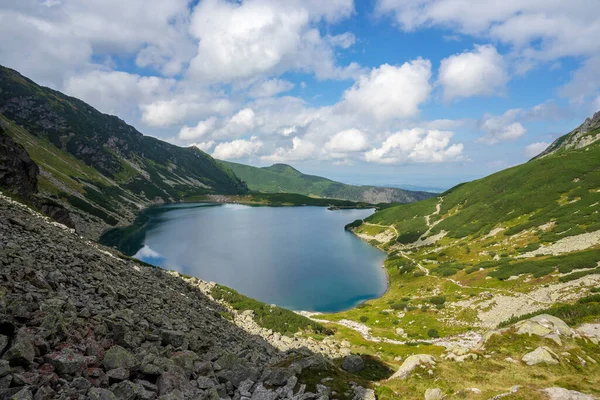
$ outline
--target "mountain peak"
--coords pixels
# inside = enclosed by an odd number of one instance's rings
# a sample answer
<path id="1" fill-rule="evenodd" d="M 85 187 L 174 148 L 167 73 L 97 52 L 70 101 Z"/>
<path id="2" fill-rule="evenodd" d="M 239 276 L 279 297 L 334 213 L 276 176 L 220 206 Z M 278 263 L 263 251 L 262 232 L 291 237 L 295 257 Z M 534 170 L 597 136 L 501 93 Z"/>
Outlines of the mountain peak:
<path id="1" fill-rule="evenodd" d="M 548 155 L 553 154 L 561 150 L 578 149 L 589 145 L 600 139 L 600 111 L 597 111 L 591 118 L 587 118 L 581 125 L 569 133 L 558 138 L 545 150 L 533 159 L 543 158 Z"/>

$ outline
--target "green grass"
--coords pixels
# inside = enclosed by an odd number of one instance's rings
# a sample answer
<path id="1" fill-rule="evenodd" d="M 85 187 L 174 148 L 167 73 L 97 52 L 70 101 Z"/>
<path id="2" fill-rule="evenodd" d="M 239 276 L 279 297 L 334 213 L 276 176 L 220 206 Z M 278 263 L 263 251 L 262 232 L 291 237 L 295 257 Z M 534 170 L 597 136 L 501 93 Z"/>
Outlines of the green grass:
<path id="1" fill-rule="evenodd" d="M 441 214 L 445 218 L 431 230 L 433 234 L 446 230 L 450 238 L 480 237 L 495 227 L 510 224 L 506 236 L 537 227 L 551 221 L 556 222 L 554 228 L 542 235 L 541 240 L 552 242 L 564 237 L 600 229 L 599 205 L 600 192 L 595 191 L 599 188 L 600 176 L 600 146 L 596 143 L 584 149 L 573 150 L 536 160 L 502 171 L 479 180 L 459 185 L 444 193 Z M 432 213 L 437 199 L 429 199 L 421 202 L 393 207 L 379 212 L 368 218 L 369 222 L 395 226 L 401 232 L 406 232 L 407 240 L 426 230 L 424 217 Z"/>
<path id="2" fill-rule="evenodd" d="M 223 300 L 236 310 L 240 311 L 251 310 L 254 312 L 254 320 L 262 327 L 290 336 L 299 331 L 311 331 L 315 333 L 328 335 L 333 333 L 332 331 L 320 324 L 284 308 L 269 305 L 250 298 L 241 294 L 234 290 L 220 285 L 212 289 L 211 294 L 216 300 Z"/>
<path id="3" fill-rule="evenodd" d="M 269 167 L 260 168 L 231 162 L 222 161 L 223 164 L 231 168 L 235 174 L 245 181 L 251 191 L 273 193 L 295 193 L 313 197 L 348 200 L 358 202 L 377 202 L 374 196 L 384 191 L 384 189 L 372 186 L 357 186 L 340 183 L 322 177 L 304 174 L 290 166 L 285 164 L 275 164 Z M 396 188 L 385 188 L 391 202 L 406 203 L 424 199 L 432 196 L 432 194 L 421 192 L 414 192 Z"/>

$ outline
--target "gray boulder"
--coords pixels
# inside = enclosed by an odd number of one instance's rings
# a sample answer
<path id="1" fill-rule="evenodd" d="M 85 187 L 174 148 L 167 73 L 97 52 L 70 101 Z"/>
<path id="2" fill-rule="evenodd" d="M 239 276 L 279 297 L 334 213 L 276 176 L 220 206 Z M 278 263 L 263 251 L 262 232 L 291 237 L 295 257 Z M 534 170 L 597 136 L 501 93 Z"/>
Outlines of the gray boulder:
<path id="1" fill-rule="evenodd" d="M 93 400 L 117 400 L 117 397 L 110 391 L 106 389 L 98 388 L 91 388 L 88 393 L 88 399 Z"/>
<path id="2" fill-rule="evenodd" d="M 425 400 L 441 400 L 445 397 L 441 389 L 437 388 L 433 388 L 431 389 L 427 389 L 425 393 Z"/>
<path id="3" fill-rule="evenodd" d="M 362 358 L 358 355 L 348 355 L 350 356 L 345 357 L 342 364 L 342 368 L 347 371 L 351 373 L 356 373 L 364 369 L 364 362 Z"/>
<path id="4" fill-rule="evenodd" d="M 162 344 L 165 346 L 170 345 L 176 348 L 183 346 L 184 341 L 185 337 L 183 333 L 178 331 L 169 330 L 165 330 L 161 332 Z"/>
<path id="5" fill-rule="evenodd" d="M 425 354 L 416 354 L 418 355 L 413 355 L 407 358 L 397 372 L 392 375 L 389 379 L 406 379 L 414 369 L 421 365 L 435 365 L 435 360 L 434 356 Z"/>
<path id="6" fill-rule="evenodd" d="M 540 364 L 542 363 L 547 364 L 559 364 L 558 357 L 552 350 L 545 346 L 543 347 L 538 347 L 533 351 L 524 355 L 522 359 L 523 362 L 530 366 Z"/>
<path id="7" fill-rule="evenodd" d="M 549 388 L 542 390 L 547 396 L 550 400 L 594 400 L 595 398 L 594 396 L 582 393 L 577 391 L 571 390 L 566 389 L 558 387 Z"/>
<path id="8" fill-rule="evenodd" d="M 85 365 L 85 359 L 83 355 L 76 353 L 69 349 L 64 349 L 60 352 L 57 352 L 47 355 L 46 358 L 55 369 L 56 372 L 60 374 L 73 374 L 80 373 L 83 369 Z"/>
<path id="9" fill-rule="evenodd" d="M 3 358 L 9 361 L 10 365 L 27 367 L 32 363 L 35 356 L 34 336 L 24 330 L 17 331 L 17 333 L 9 350 L 4 354 Z"/>
<path id="10" fill-rule="evenodd" d="M 116 345 L 107 350 L 104 356 L 103 363 L 104 367 L 108 370 L 119 368 L 132 369 L 138 365 L 138 361 L 134 355 L 130 352 L 121 346 Z"/>

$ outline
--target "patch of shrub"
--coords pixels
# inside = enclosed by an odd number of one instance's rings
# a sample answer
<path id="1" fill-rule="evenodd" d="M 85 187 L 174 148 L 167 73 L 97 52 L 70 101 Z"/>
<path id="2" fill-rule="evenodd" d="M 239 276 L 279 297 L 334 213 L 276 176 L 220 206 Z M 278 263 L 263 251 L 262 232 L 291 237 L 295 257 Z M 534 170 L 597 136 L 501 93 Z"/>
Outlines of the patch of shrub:
<path id="1" fill-rule="evenodd" d="M 416 270 L 413 274 L 414 277 L 422 277 L 426 275 L 424 271 L 418 270 L 417 272 Z"/>
<path id="2" fill-rule="evenodd" d="M 396 302 L 391 305 L 391 308 L 395 310 L 403 310 L 407 308 L 408 304 L 408 303 L 404 301 L 399 301 L 401 302 Z"/>
<path id="3" fill-rule="evenodd" d="M 331 335 L 333 331 L 314 321 L 283 308 L 266 304 L 245 296 L 232 289 L 219 285 L 212 288 L 211 295 L 217 300 L 223 300 L 237 310 L 252 310 L 254 313 L 254 320 L 262 327 L 287 335 L 292 335 L 300 330 L 311 330 L 316 333 Z"/>
<path id="4" fill-rule="evenodd" d="M 362 219 L 358 219 L 354 221 L 346 225 L 345 225 L 344 229 L 347 231 L 358 227 L 362 225 L 363 221 Z"/>
<path id="5" fill-rule="evenodd" d="M 437 330 L 435 329 L 429 329 L 427 333 L 428 337 L 433 338 L 439 338 L 439 334 Z"/>
<path id="6" fill-rule="evenodd" d="M 370 319 L 366 316 L 362 316 L 359 318 L 360 322 L 365 323 Z"/>
<path id="7" fill-rule="evenodd" d="M 446 297 L 444 296 L 434 296 L 430 298 L 429 297 L 428 301 L 433 304 L 436 305 L 441 305 L 445 303 L 446 301 Z"/>
<path id="8" fill-rule="evenodd" d="M 600 274 L 600 268 L 595 268 L 597 269 L 584 271 L 574 272 L 567 275 L 559 278 L 560 282 L 567 282 L 575 280 L 588 275 L 596 274 Z"/>

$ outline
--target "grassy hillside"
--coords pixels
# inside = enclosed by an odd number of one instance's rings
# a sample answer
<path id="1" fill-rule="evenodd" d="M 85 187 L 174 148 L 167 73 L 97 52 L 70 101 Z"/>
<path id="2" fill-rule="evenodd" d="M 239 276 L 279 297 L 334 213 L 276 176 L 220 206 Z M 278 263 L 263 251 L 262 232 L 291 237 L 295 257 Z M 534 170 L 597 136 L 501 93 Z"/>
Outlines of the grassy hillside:
<path id="1" fill-rule="evenodd" d="M 250 190 L 262 192 L 279 193 L 296 193 L 308 196 L 339 199 L 370 203 L 389 203 L 394 202 L 407 203 L 425 199 L 434 195 L 430 193 L 410 191 L 396 188 L 386 188 L 371 186 L 360 186 L 348 185 L 317 176 L 304 174 L 290 166 L 285 164 L 275 164 L 271 166 L 261 168 L 235 163 L 222 161 L 225 165 L 229 166 L 248 186 Z"/>
<path id="2" fill-rule="evenodd" d="M 435 343 L 468 343 L 474 332 L 484 335 L 486 331 L 544 313 L 559 317 L 574 327 L 584 323 L 600 324 L 599 292 L 600 288 L 600 141 L 591 141 L 586 145 L 565 147 L 543 157 L 472 182 L 459 185 L 436 197 L 415 203 L 394 206 L 378 211 L 364 221 L 357 221 L 347 226 L 357 235 L 388 252 L 389 256 L 384 265 L 389 278 L 388 291 L 380 298 L 369 301 L 354 309 L 339 313 L 319 316 L 320 321 L 328 321 L 339 330 L 336 337 L 350 341 L 353 347 L 377 356 L 391 364 L 406 354 L 424 353 L 439 356 L 442 350 Z M 426 388 L 447 386 L 448 393 L 459 393 L 461 387 L 495 388 L 496 393 L 511 385 L 522 384 L 535 391 L 523 392 L 522 397 L 544 398 L 536 389 L 573 382 L 569 388 L 588 391 L 598 385 L 576 375 L 580 365 L 564 359 L 555 367 L 544 366 L 536 370 L 521 363 L 506 360 L 507 353 L 516 360 L 539 345 L 521 336 L 494 336 L 494 351 L 482 359 L 479 351 L 477 361 L 458 363 L 440 360 L 433 374 L 388 384 L 396 395 L 416 391 L 422 394 Z M 590 341 L 553 346 L 562 352 L 589 346 Z M 597 344 L 584 350 L 598 355 Z"/>
<path id="3" fill-rule="evenodd" d="M 208 194 L 239 194 L 248 192 L 246 185 L 228 168 L 197 148 L 182 148 L 142 134 L 119 118 L 101 113 L 86 103 L 58 92 L 38 85 L 11 69 L 0 67 L 0 120 L 4 126 L 3 130 L 29 151 L 32 158 L 40 167 L 40 190 L 42 194 L 64 203 L 80 215 L 77 226 L 83 230 L 88 224 L 97 225 L 94 236 L 103 228 L 124 221 L 131 221 L 131 217 L 139 208 L 153 203 L 176 201 L 189 196 Z"/>

